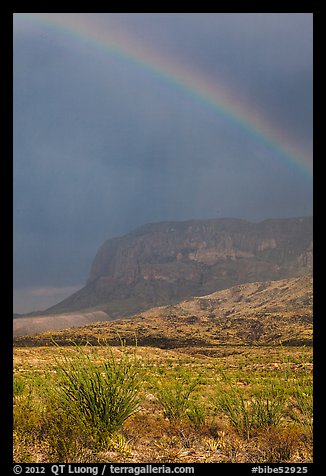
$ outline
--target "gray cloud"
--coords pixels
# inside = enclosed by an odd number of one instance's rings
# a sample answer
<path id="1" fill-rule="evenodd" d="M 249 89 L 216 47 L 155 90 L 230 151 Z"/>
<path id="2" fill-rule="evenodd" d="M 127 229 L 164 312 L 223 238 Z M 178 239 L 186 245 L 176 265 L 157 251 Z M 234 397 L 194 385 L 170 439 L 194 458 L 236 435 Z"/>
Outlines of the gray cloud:
<path id="1" fill-rule="evenodd" d="M 90 264 L 98 246 L 108 237 L 120 235 L 146 222 L 220 216 L 234 216 L 255 220 L 271 217 L 307 215 L 312 213 L 312 182 L 281 154 L 259 141 L 257 137 L 177 87 L 133 63 L 86 44 L 43 25 L 37 27 L 20 18 L 15 25 L 14 34 L 14 280 L 17 287 L 33 286 L 38 288 L 75 286 L 85 282 Z M 141 41 L 150 41 L 153 47 L 217 79 L 222 78 L 238 92 L 259 107 L 306 151 L 311 150 L 312 140 L 312 37 L 311 14 L 101 14 L 100 21 L 108 27 L 126 31 Z"/>

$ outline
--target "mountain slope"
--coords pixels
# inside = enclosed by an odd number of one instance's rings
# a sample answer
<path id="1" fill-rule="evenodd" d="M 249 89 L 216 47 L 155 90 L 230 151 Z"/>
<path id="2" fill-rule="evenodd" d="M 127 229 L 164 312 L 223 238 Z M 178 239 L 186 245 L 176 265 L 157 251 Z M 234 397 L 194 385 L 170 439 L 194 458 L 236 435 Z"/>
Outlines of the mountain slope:
<path id="1" fill-rule="evenodd" d="M 136 335 L 139 344 L 167 348 L 191 346 L 211 347 L 220 344 L 274 345 L 282 343 L 286 345 L 312 344 L 312 310 L 313 288 L 312 275 L 275 281 L 243 284 L 202 297 L 196 297 L 173 305 L 151 309 L 139 315 L 115 321 L 97 323 L 78 328 L 55 332 L 50 332 L 33 337 L 20 337 L 15 340 L 16 345 L 41 345 L 50 344 L 52 339 L 61 344 L 71 343 L 71 340 L 87 340 L 97 344 L 99 338 L 113 344 L 118 344 L 120 339 L 124 339 L 130 344 L 134 343 Z"/>
<path id="2" fill-rule="evenodd" d="M 44 314 L 63 313 L 75 311 L 105 311 L 108 315 L 108 319 L 115 319 L 134 314 L 158 305 L 172 304 L 189 297 L 207 294 L 239 284 L 249 282 L 273 280 L 304 275 L 312 270 L 312 217 L 297 218 L 267 220 L 260 223 L 252 223 L 238 219 L 195 220 L 183 222 L 170 222 L 146 225 L 122 237 L 108 240 L 101 246 L 94 259 L 86 286 L 60 303 L 48 309 Z"/>

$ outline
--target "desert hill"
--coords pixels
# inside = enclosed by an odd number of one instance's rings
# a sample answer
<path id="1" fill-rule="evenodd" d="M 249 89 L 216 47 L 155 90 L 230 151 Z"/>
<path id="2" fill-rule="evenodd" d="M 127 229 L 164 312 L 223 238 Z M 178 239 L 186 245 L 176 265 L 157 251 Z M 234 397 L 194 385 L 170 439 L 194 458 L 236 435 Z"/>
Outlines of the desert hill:
<path id="1" fill-rule="evenodd" d="M 43 313 L 49 315 L 76 312 L 105 312 L 111 320 L 136 314 L 152 307 L 173 304 L 190 297 L 204 295 L 242 283 L 274 280 L 304 275 L 312 271 L 312 216 L 287 219 L 272 219 L 257 223 L 252 223 L 239 219 L 228 219 L 194 220 L 182 222 L 168 222 L 146 225 L 124 236 L 107 240 L 99 249 L 92 264 L 87 284 L 80 290 Z"/>
<path id="2" fill-rule="evenodd" d="M 185 300 L 175 305 L 154 308 L 133 317 L 107 322 L 99 322 L 76 328 L 40 334 L 36 336 L 16 337 L 15 345 L 49 345 L 53 340 L 62 345 L 77 341 L 86 340 L 96 344 L 100 338 L 112 344 L 118 344 L 120 338 L 131 344 L 137 339 L 139 345 L 167 348 L 197 346 L 210 348 L 218 344 L 228 344 L 273 345 L 282 343 L 284 345 L 312 345 L 312 315 L 313 283 L 311 275 L 274 281 L 266 281 L 239 285 L 208 295 Z"/>

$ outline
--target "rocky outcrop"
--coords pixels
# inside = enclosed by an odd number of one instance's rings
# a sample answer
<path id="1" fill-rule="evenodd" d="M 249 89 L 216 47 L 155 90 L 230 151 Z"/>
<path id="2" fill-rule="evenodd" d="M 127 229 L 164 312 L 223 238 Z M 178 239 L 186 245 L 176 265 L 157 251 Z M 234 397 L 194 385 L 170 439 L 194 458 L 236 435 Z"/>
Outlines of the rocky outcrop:
<path id="1" fill-rule="evenodd" d="M 204 295 L 242 283 L 280 279 L 304 275 L 312 271 L 312 254 L 313 250 L 312 217 L 267 220 L 260 223 L 252 223 L 238 219 L 195 220 L 182 222 L 168 222 L 146 225 L 122 237 L 107 240 L 99 249 L 94 259 L 86 286 L 79 291 L 47 311 L 50 313 L 74 311 L 84 309 L 103 310 L 113 319 L 133 314 L 155 306 L 172 304 L 189 297 Z"/>

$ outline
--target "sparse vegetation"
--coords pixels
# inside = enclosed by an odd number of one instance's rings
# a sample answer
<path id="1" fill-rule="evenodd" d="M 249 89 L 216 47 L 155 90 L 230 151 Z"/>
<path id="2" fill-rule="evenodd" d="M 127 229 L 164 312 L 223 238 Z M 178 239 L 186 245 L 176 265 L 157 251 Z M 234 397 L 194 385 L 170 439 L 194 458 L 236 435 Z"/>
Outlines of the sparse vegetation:
<path id="1" fill-rule="evenodd" d="M 192 398 L 195 390 L 199 382 L 198 378 L 194 378 L 189 371 L 186 371 L 181 368 L 174 369 L 173 374 L 156 382 L 156 390 L 157 398 L 163 409 L 163 413 L 171 422 L 175 420 L 181 420 L 191 416 L 195 419 L 195 412 L 199 413 L 199 408 L 193 400 Z"/>
<path id="2" fill-rule="evenodd" d="M 127 419 L 139 409 L 140 368 L 135 354 L 131 355 L 123 347 L 118 361 L 115 357 L 110 347 L 104 345 L 105 353 L 104 359 L 98 362 L 96 350 L 91 345 L 87 352 L 82 345 L 75 346 L 74 353 L 62 353 L 61 358 L 56 360 L 59 382 L 55 382 L 54 390 L 66 411 L 87 428 L 91 428 L 94 437 L 102 439 L 106 434 L 110 435 L 119 430 Z"/>
<path id="3" fill-rule="evenodd" d="M 82 346 L 70 346 L 62 347 L 55 346 L 14 349 L 14 462 L 248 462 L 310 462 L 312 458 L 312 372 L 312 351 L 310 347 L 281 347 L 219 346 L 209 349 L 192 347 L 172 350 L 138 347 L 136 354 L 134 347 Z"/>
<path id="4" fill-rule="evenodd" d="M 23 380 L 19 379 L 16 376 L 13 381 L 13 394 L 14 398 L 18 398 L 20 396 L 24 393 L 25 384 Z"/>
<path id="5" fill-rule="evenodd" d="M 240 435 L 244 435 L 248 439 L 250 438 L 252 431 L 258 428 L 268 428 L 278 426 L 284 413 L 284 393 L 280 388 L 275 386 L 269 382 L 264 388 L 252 395 L 244 396 L 247 392 L 229 381 L 227 386 L 218 385 L 217 394 L 214 402 L 216 410 L 225 414 L 230 422 Z"/>

